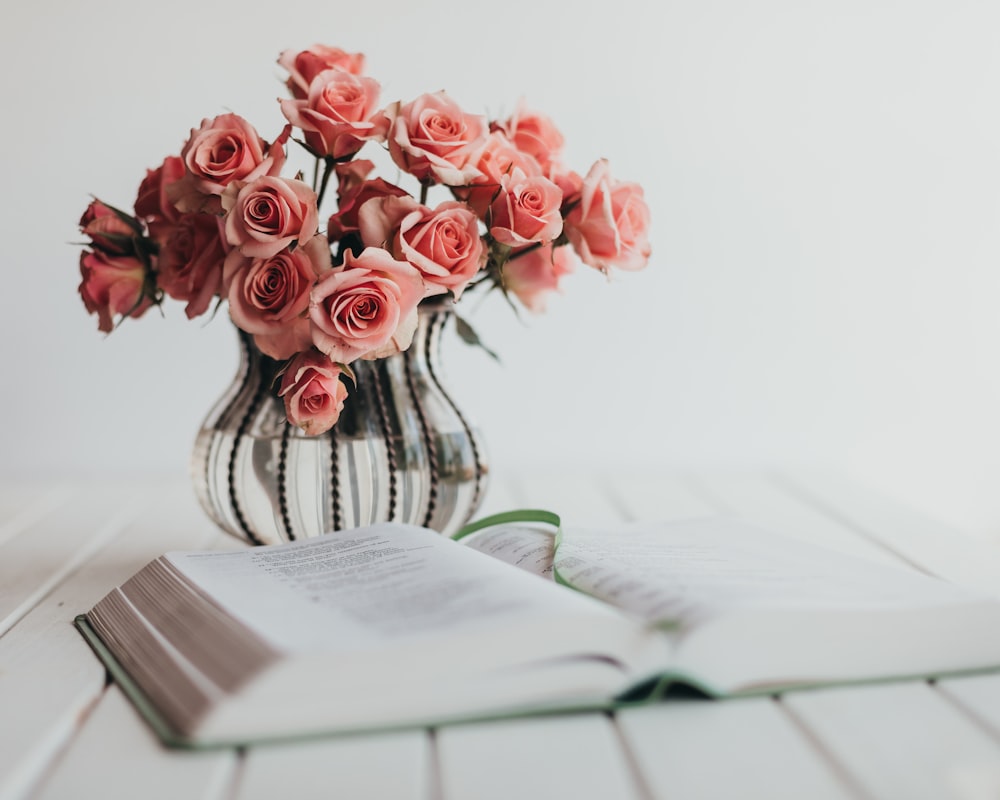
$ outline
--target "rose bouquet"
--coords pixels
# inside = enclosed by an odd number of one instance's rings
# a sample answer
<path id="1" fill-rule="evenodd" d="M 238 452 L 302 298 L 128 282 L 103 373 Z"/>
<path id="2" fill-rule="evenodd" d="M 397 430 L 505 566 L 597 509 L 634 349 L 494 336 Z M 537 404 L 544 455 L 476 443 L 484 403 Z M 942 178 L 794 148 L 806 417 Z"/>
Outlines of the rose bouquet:
<path id="1" fill-rule="evenodd" d="M 364 73 L 364 56 L 317 44 L 301 52 L 285 51 L 277 61 L 287 72 L 288 97 L 278 100 L 287 124 L 270 143 L 245 120 L 232 112 L 202 121 L 179 151 L 146 173 L 130 214 L 94 199 L 81 217 L 80 228 L 90 241 L 80 260 L 82 300 L 106 333 L 127 317 L 139 317 L 167 296 L 186 303 L 186 316 L 194 318 L 227 301 L 232 323 L 251 336 L 261 352 L 284 364 L 275 390 L 283 399 L 288 420 L 310 434 L 324 433 L 336 423 L 345 399 L 353 361 L 383 358 L 409 348 L 420 303 L 443 295 L 457 301 L 468 292 L 496 290 L 534 312 L 577 260 L 600 271 L 641 269 L 647 262 L 649 213 L 639 184 L 615 180 L 601 159 L 582 177 L 561 163 L 562 134 L 546 116 L 520 107 L 509 118 L 491 121 L 465 112 L 443 91 L 381 106 L 379 84 Z M 391 161 L 413 181 L 414 192 L 373 175 L 374 162 L 357 157 L 370 142 L 387 149 Z M 294 142 L 311 157 L 311 181 L 301 170 L 288 175 L 287 161 Z M 336 185 L 336 206 L 322 227 L 320 209 L 330 187 Z M 427 204 L 431 189 L 448 192 L 435 206 Z"/>

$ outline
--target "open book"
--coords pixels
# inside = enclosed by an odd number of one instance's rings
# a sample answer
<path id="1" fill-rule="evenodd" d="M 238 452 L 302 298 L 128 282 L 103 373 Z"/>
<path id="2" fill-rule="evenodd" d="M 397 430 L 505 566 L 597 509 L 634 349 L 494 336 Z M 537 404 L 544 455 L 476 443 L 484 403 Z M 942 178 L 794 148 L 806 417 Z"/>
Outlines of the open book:
<path id="1" fill-rule="evenodd" d="M 671 682 L 684 683 L 714 697 L 769 692 L 828 683 L 924 676 L 1000 668 L 1000 603 L 914 571 L 877 565 L 772 535 L 728 519 L 708 519 L 677 523 L 626 525 L 615 531 L 553 530 L 543 525 L 503 524 L 481 527 L 455 542 L 426 529 L 390 523 L 294 543 L 229 552 L 170 553 L 155 560 L 77 619 L 78 626 L 140 710 L 167 743 L 184 746 L 211 745 L 562 710 L 600 708 L 657 699 Z"/>

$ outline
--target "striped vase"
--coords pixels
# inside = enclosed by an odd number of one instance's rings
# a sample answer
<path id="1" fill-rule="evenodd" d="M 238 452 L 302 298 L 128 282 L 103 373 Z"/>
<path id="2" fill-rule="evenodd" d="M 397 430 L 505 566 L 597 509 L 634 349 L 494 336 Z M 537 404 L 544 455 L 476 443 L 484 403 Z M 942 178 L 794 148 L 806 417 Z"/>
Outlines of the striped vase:
<path id="1" fill-rule="evenodd" d="M 488 474 L 484 448 L 478 432 L 456 405 L 441 382 L 440 341 L 453 314 L 447 304 L 420 306 L 418 327 L 408 351 L 376 361 L 356 361 L 351 366 L 357 375 L 337 424 L 326 434 L 311 437 L 286 421 L 283 403 L 276 395 L 274 379 L 281 364 L 260 353 L 250 336 L 241 332 L 241 365 L 233 383 L 208 415 L 196 439 L 191 466 L 196 495 L 208 515 L 225 530 L 258 545 L 317 536 L 325 532 L 392 520 L 427 526 L 450 535 L 472 516 L 484 496 Z"/>

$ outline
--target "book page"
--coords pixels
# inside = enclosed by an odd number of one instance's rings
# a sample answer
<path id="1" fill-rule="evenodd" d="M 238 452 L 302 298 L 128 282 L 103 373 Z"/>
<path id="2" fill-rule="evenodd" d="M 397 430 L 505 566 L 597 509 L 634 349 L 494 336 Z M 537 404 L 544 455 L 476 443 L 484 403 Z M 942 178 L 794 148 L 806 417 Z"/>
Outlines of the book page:
<path id="1" fill-rule="evenodd" d="M 428 530 L 405 525 L 388 524 L 282 545 L 229 552 L 168 553 L 169 562 L 242 622 L 274 645 L 286 650 L 352 651 L 364 646 L 416 639 L 440 632 L 502 624 L 546 614 L 570 604 L 567 593 Z"/>
<path id="2" fill-rule="evenodd" d="M 979 601 L 978 596 L 918 572 L 876 564 L 771 534 L 733 520 L 710 519 L 671 523 L 626 525 L 617 531 L 565 530 L 556 553 L 555 567 L 561 581 L 640 617 L 667 627 L 686 627 L 728 611 L 756 609 L 894 610 L 927 608 Z"/>
<path id="3" fill-rule="evenodd" d="M 553 566 L 555 535 L 554 531 L 532 527 L 522 524 L 515 524 L 490 527 L 461 539 L 462 544 L 504 562 L 549 580 L 554 580 Z"/>

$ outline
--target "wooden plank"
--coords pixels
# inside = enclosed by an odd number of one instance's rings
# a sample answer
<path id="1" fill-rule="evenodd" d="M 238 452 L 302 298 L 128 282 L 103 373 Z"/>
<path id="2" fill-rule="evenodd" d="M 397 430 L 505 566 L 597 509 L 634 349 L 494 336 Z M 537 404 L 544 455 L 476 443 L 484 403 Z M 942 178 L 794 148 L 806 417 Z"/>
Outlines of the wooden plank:
<path id="1" fill-rule="evenodd" d="M 990 542 L 973 538 L 903 507 L 851 481 L 836 476 L 802 473 L 788 479 L 788 486 L 816 508 L 862 535 L 883 543 L 902 558 L 920 569 L 954 582 L 1000 597 L 1000 547 Z"/>
<path id="2" fill-rule="evenodd" d="M 330 798 L 350 798 L 354 800 L 427 800 L 431 784 L 431 751 L 429 735 L 421 730 L 358 737 L 325 739 L 282 745 L 252 748 L 247 753 L 238 792 L 234 800 L 273 800 L 278 797 L 288 797 L 297 800 L 326 800 Z"/>
<path id="3" fill-rule="evenodd" d="M 34 483 L 18 482 L 3 485 L 0 489 L 0 545 L 25 529 L 45 515 L 66 502 L 75 493 L 69 485 L 49 486 Z"/>
<path id="4" fill-rule="evenodd" d="M 780 486 L 772 479 L 759 473 L 699 476 L 698 481 L 707 495 L 714 498 L 720 510 L 782 535 L 872 561 L 897 565 L 901 562 L 893 552 L 863 536 L 853 529 L 812 506 Z"/>
<path id="5" fill-rule="evenodd" d="M 861 557 L 928 570 L 928 560 L 914 561 L 913 554 L 894 533 L 909 530 L 918 524 L 897 509 L 881 505 L 877 527 L 861 528 L 854 520 L 859 511 L 863 514 L 873 500 L 865 495 L 845 492 L 837 497 L 836 504 L 818 502 L 795 481 L 750 476 L 738 479 L 714 477 L 704 480 L 706 490 L 717 495 L 722 503 L 741 516 L 782 533 Z M 893 697 L 896 692 L 919 697 L 920 713 L 929 720 L 946 719 L 965 731 L 966 739 L 986 755 L 998 750 L 974 723 L 971 717 L 959 711 L 953 703 L 926 684 L 920 682 L 883 688 L 884 693 L 875 692 L 879 700 Z M 883 796 L 881 787 L 873 786 L 872 781 L 876 768 L 854 758 L 839 759 L 843 736 L 839 728 L 827 726 L 821 716 L 805 714 L 800 719 L 804 732 L 843 766 L 844 774 L 874 796 Z M 859 705 L 853 709 L 849 726 L 868 729 L 881 729 L 886 736 L 894 735 L 891 715 L 887 716 L 877 705 L 870 708 Z M 928 531 L 925 526 L 924 556 L 931 552 L 933 540 L 943 536 L 940 530 Z M 797 709 L 800 703 L 806 707 L 817 700 L 799 700 L 800 695 L 791 692 L 785 698 L 789 708 Z M 888 536 L 881 535 L 887 529 L 895 532 Z M 928 778 L 935 787 L 943 785 Z M 821 481 L 824 488 L 831 484 Z"/>
<path id="6" fill-rule="evenodd" d="M 1000 742 L 1000 674 L 983 675 L 948 679 L 937 682 L 936 687 L 939 692 L 948 698 L 986 729 Z"/>
<path id="7" fill-rule="evenodd" d="M 137 493 L 122 487 L 101 485 L 88 487 L 75 495 L 71 502 L 57 506 L 40 517 L 0 546 L 0 634 L 7 630 L 62 579 L 123 528 L 126 522 L 140 513 L 141 507 L 136 498 Z"/>
<path id="8" fill-rule="evenodd" d="M 459 726 L 440 729 L 437 734 L 441 800 L 511 800 L 551 800 L 555 798 L 573 798 L 577 800 L 645 800 L 641 780 L 633 773 L 628 755 L 623 751 L 611 719 L 602 715 L 590 714 L 547 718 L 513 720 L 490 724 Z"/>
<path id="9" fill-rule="evenodd" d="M 138 797 L 148 800 L 184 798 L 194 800 L 228 800 L 237 758 L 234 750 L 196 752 L 165 750 L 115 685 L 107 690 L 69 750 L 54 769 L 48 771 L 39 788 L 32 796 L 33 800 L 61 800 L 65 798 L 92 798 L 131 800 Z"/>
<path id="10" fill-rule="evenodd" d="M 789 710 L 822 740 L 828 752 L 862 786 L 870 797 L 938 800 L 995 797 L 1000 786 L 1000 746 L 975 723 L 940 697 L 926 683 L 912 682 L 785 694 L 782 700 Z"/>
<path id="11" fill-rule="evenodd" d="M 843 777 L 807 740 L 774 700 L 755 698 L 722 702 L 680 700 L 619 712 L 616 720 L 653 797 L 696 797 L 715 798 L 758 797 L 773 800 L 835 800 L 857 796 Z"/>
<path id="12" fill-rule="evenodd" d="M 41 776 L 79 727 L 104 690 L 106 672 L 70 622 L 76 614 L 87 610 L 108 591 L 166 549 L 198 546 L 216 533 L 194 504 L 189 489 L 159 487 L 154 491 L 141 492 L 134 487 L 130 490 L 136 504 L 145 510 L 143 517 L 123 529 L 121 534 L 54 589 L 0 639 L 0 706 L 3 710 L 3 723 L 0 727 L 0 798 L 18 797 Z M 68 535 L 84 539 L 94 518 L 100 519 L 100 503 L 88 502 L 88 512 L 73 521 L 71 513 L 63 516 Z M 109 493 L 103 490 L 90 493 L 89 498 L 107 503 L 107 508 L 117 508 L 119 501 L 109 502 Z M 108 774 L 113 775 L 116 752 L 108 751 L 105 758 Z M 90 768 L 100 770 L 100 761 Z"/>

